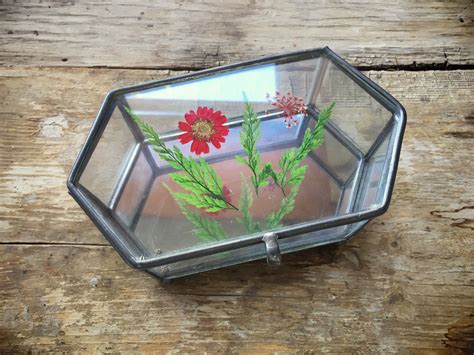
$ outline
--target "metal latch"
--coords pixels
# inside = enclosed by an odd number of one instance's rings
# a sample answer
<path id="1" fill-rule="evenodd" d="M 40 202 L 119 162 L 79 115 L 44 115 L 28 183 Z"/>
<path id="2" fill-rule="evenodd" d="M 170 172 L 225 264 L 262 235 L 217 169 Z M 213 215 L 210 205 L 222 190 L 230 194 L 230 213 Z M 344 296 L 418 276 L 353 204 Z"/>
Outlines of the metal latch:
<path id="1" fill-rule="evenodd" d="M 262 239 L 266 246 L 267 258 L 267 263 L 270 265 L 275 266 L 279 266 L 281 263 L 281 256 L 280 249 L 278 243 L 278 238 L 277 234 L 273 233 L 265 233 Z"/>

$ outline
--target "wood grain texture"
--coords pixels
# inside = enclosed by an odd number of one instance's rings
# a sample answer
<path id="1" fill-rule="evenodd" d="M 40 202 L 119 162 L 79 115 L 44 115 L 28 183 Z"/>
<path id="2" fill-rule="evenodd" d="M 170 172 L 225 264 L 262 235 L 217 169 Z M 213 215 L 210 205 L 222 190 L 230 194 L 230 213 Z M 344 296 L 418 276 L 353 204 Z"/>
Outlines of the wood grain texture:
<path id="1" fill-rule="evenodd" d="M 249 59 L 264 55 L 328 45 L 357 66 L 440 65 L 474 65 L 474 45 L 473 6 L 471 0 L 443 1 L 336 1 L 232 1 L 189 1 L 185 0 L 151 1 L 123 0 L 119 2 L 84 1 L 7 1 L 0 2 L 0 65 L 133 67 L 148 68 L 202 68 Z"/>
<path id="2" fill-rule="evenodd" d="M 408 111 L 408 124 L 392 203 L 388 212 L 370 223 L 352 240 L 342 245 L 311 250 L 284 257 L 284 265 L 276 271 L 266 269 L 261 261 L 198 275 L 163 285 L 145 274 L 129 269 L 99 234 L 66 192 L 65 181 L 73 160 L 86 135 L 105 92 L 111 88 L 166 76 L 169 72 L 145 70 L 2 68 L 0 72 L 0 97 L 4 98 L 4 107 L 0 115 L 0 343 L 0 351 L 78 351 L 89 352 L 147 351 L 265 352 L 400 353 L 472 353 L 474 346 L 474 278 L 474 191 L 472 187 L 474 139 L 474 71 L 420 72 L 369 72 L 365 73 L 398 98 Z"/>
<path id="3" fill-rule="evenodd" d="M 339 247 L 327 247 L 285 256 L 285 263 L 278 271 L 267 269 L 262 261 L 198 275 L 163 286 L 151 277 L 126 267 L 110 247 L 64 246 L 1 246 L 0 296 L 0 351 L 81 351 L 85 352 L 154 351 L 253 353 L 304 351 L 339 353 L 418 353 L 423 352 L 453 354 L 456 348 L 472 350 L 473 301 L 472 288 L 473 255 L 469 248 L 466 234 L 453 238 L 441 238 L 434 232 L 418 231 L 417 236 L 404 231 L 393 233 L 392 216 L 387 216 L 370 225 L 352 241 Z M 446 338 L 456 328 L 457 338 Z"/>
<path id="4" fill-rule="evenodd" d="M 161 78 L 167 75 L 169 71 L 151 71 L 52 69 L 9 69 L 3 68 L 0 75 L 0 96 L 3 100 L 3 109 L 0 115 L 0 211 L 0 239 L 4 242 L 30 242 L 107 244 L 104 239 L 87 219 L 67 193 L 66 182 L 67 176 L 91 126 L 97 111 L 107 91 L 132 83 Z"/>

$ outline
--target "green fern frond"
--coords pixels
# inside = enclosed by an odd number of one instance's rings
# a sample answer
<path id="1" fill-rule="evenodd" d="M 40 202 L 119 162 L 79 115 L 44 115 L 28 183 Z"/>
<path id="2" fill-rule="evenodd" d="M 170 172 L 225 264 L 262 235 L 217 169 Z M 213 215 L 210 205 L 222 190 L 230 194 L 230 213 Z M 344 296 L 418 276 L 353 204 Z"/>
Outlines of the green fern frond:
<path id="1" fill-rule="evenodd" d="M 272 229 L 277 228 L 282 226 L 281 220 L 288 214 L 292 212 L 295 206 L 295 203 L 301 183 L 297 184 L 293 185 L 289 194 L 283 198 L 277 211 L 272 213 L 267 217 L 266 224 L 267 229 Z"/>
<path id="2" fill-rule="evenodd" d="M 324 140 L 324 129 L 327 122 L 330 119 L 335 103 L 333 102 L 322 110 L 319 115 L 316 125 L 313 131 L 309 128 L 306 129 L 302 142 L 298 149 L 299 150 L 291 149 L 283 153 L 279 161 L 280 172 L 271 171 L 269 174 L 273 179 L 282 192 L 285 197 L 287 188 L 295 185 L 301 183 L 304 178 L 307 167 L 299 167 L 299 165 L 311 151 L 321 145 Z"/>
<path id="3" fill-rule="evenodd" d="M 265 170 L 260 168 L 261 162 L 260 154 L 257 149 L 256 143 L 260 137 L 260 122 L 252 106 L 244 94 L 244 104 L 245 106 L 243 118 L 242 129 L 240 135 L 240 141 L 244 151 L 248 157 L 237 156 L 235 157 L 237 161 L 248 166 L 252 172 L 251 181 L 257 195 L 258 197 L 259 188 L 268 185 L 267 177 L 269 176 L 265 172 Z"/>
<path id="4" fill-rule="evenodd" d="M 253 201 L 252 192 L 245 179 L 243 175 L 241 175 L 242 182 L 241 193 L 239 200 L 238 207 L 241 213 L 242 217 L 237 218 L 238 222 L 244 225 L 248 233 L 253 233 L 258 231 L 258 226 L 253 220 L 252 216 L 250 212 L 250 208 L 252 207 Z"/>
<path id="5" fill-rule="evenodd" d="M 170 187 L 164 184 L 165 188 L 168 190 L 175 200 L 184 216 L 188 219 L 187 220 L 193 224 L 195 228 L 193 232 L 197 237 L 206 242 L 210 242 L 222 240 L 228 239 L 227 238 L 225 231 L 222 225 L 218 222 L 214 220 L 207 218 L 203 217 L 200 213 L 190 210 L 186 205 L 186 200 L 181 198 L 176 192 L 172 191 Z"/>

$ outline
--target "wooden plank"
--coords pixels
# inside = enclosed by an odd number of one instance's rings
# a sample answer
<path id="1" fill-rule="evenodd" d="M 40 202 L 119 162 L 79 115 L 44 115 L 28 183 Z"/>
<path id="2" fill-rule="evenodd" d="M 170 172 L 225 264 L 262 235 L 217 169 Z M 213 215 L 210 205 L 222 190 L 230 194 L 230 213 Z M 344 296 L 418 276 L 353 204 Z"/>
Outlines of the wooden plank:
<path id="1" fill-rule="evenodd" d="M 70 243 L 107 244 L 77 205 L 67 194 L 65 183 L 72 164 L 84 140 L 105 92 L 113 88 L 166 76 L 166 71 L 71 69 L 3 68 L 0 72 L 0 97 L 4 98 L 4 108 L 0 114 L 0 211 L 0 241 L 15 243 Z M 474 114 L 474 71 L 451 71 L 447 72 L 367 72 L 369 76 L 392 93 L 406 106 L 409 118 L 393 201 L 401 203 L 391 207 L 394 230 L 405 223 L 409 223 L 414 215 L 418 216 L 419 229 L 435 225 L 440 239 L 471 230 L 473 222 L 472 209 L 474 198 L 471 186 L 472 176 L 472 152 L 474 147 L 472 118 Z M 452 223 L 461 225 L 452 229 Z M 415 233 L 407 228 L 407 233 Z"/>
<path id="2" fill-rule="evenodd" d="M 143 81 L 165 76 L 168 71 L 107 71 L 97 70 L 3 69 L 0 75 L 0 96 L 4 101 L 4 108 L 1 113 L 0 154 L 0 185 L 1 203 L 0 232 L 2 241 L 73 243 L 93 243 L 106 244 L 104 239 L 87 219 L 66 191 L 66 180 L 75 158 L 86 137 L 96 113 L 106 92 L 114 88 L 137 81 Z"/>
<path id="3" fill-rule="evenodd" d="M 364 66 L 432 65 L 462 65 L 474 63 L 474 28 L 472 24 L 472 4 L 470 0 L 420 2 L 407 0 L 390 2 L 370 0 L 328 2 L 324 1 L 254 1 L 224 2 L 217 0 L 203 2 L 176 0 L 143 3 L 135 0 L 122 1 L 118 4 L 96 1 L 3 1 L 0 5 L 0 65 L 89 66 L 160 68 L 203 68 L 257 57 L 269 54 L 328 45 L 348 59 L 353 65 Z"/>
<path id="4" fill-rule="evenodd" d="M 474 325 L 472 287 L 473 257 L 472 242 L 465 233 L 440 236 L 434 223 L 431 232 L 395 225 L 393 214 L 370 225 L 355 239 L 339 247 L 327 247 L 285 256 L 285 264 L 277 270 L 267 269 L 262 261 L 211 272 L 176 281 L 169 285 L 162 285 L 151 276 L 129 269 L 110 247 L 0 245 L 0 351 L 11 352 L 81 351 L 85 352 L 158 351 L 245 353 L 291 352 L 296 351 L 339 353 L 453 353 L 456 348 L 472 351 Z"/>

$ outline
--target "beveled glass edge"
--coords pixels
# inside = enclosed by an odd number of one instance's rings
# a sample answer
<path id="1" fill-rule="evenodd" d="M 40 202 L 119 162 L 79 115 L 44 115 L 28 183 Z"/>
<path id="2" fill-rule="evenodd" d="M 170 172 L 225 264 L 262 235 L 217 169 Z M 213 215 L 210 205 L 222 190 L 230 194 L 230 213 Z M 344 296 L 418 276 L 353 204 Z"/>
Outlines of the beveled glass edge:
<path id="1" fill-rule="evenodd" d="M 117 250 L 129 265 L 138 268 L 144 269 L 212 254 L 261 243 L 262 233 L 238 237 L 211 245 L 199 246 L 177 252 L 144 260 L 143 256 L 138 257 L 123 242 L 123 238 L 130 239 L 122 228 L 110 224 L 99 214 L 94 212 L 94 207 L 90 197 L 82 191 L 77 183 L 113 111 L 114 105 L 111 105 L 116 98 L 127 93 L 166 85 L 207 76 L 217 73 L 240 68 L 246 68 L 267 63 L 284 62 L 292 62 L 294 58 L 307 55 L 309 59 L 314 59 L 320 56 L 325 56 L 341 70 L 348 75 L 389 111 L 392 112 L 395 122 L 394 142 L 395 148 L 392 152 L 387 181 L 381 205 L 375 208 L 361 212 L 347 214 L 339 217 L 334 217 L 302 223 L 267 231 L 273 232 L 282 238 L 361 221 L 371 219 L 384 213 L 388 208 L 393 190 L 407 117 L 405 109 L 395 98 L 340 57 L 327 47 L 325 47 L 264 57 L 257 59 L 204 70 L 200 71 L 114 90 L 108 93 L 98 113 L 84 145 L 79 154 L 73 166 L 67 181 L 67 186 L 70 193 L 106 238 Z"/>

